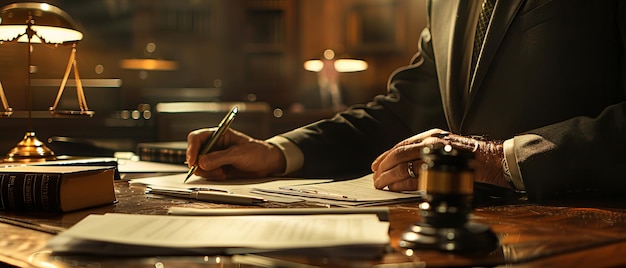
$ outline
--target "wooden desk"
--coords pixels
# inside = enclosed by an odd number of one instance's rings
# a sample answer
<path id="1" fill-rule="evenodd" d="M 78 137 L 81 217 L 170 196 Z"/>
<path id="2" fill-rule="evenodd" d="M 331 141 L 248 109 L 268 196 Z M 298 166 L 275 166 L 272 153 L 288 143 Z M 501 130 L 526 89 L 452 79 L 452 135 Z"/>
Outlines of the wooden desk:
<path id="1" fill-rule="evenodd" d="M 425 263 L 428 267 L 473 266 L 540 267 L 593 267 L 626 265 L 626 258 L 616 257 L 626 254 L 626 210 L 606 208 L 581 208 L 554 206 L 519 205 L 487 207 L 476 209 L 474 220 L 489 224 L 501 239 L 502 247 L 492 253 L 480 255 L 458 255 L 432 251 L 414 251 L 411 256 L 398 246 L 399 237 L 407 227 L 419 220 L 418 209 L 414 203 L 390 206 L 390 233 L 392 250 L 378 261 L 318 258 L 305 258 L 297 256 L 270 256 L 283 260 L 323 267 L 400 267 L 396 266 L 375 266 L 381 264 Z M 149 258 L 111 258 L 68 256 L 60 257 L 51 255 L 44 245 L 58 228 L 67 228 L 91 213 L 165 214 L 170 206 L 180 206 L 206 208 L 237 207 L 233 205 L 204 203 L 145 195 L 143 187 L 130 187 L 125 181 L 119 181 L 115 184 L 118 204 L 65 214 L 0 212 L 3 220 L 0 224 L 0 262 L 20 267 L 223 267 L 254 267 L 232 263 L 230 257 L 222 256 L 155 257 Z M 21 227 L 14 225 L 16 221 L 35 223 L 40 226 Z M 267 207 L 278 206 L 269 203 Z M 623 204 L 613 204 L 624 208 Z M 12 220 L 13 224 L 6 223 Z"/>

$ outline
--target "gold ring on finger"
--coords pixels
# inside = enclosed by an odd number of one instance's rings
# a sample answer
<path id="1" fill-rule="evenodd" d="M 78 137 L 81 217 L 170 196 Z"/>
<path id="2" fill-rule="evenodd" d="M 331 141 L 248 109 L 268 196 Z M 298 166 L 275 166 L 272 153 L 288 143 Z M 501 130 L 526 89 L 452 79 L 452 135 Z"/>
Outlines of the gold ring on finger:
<path id="1" fill-rule="evenodd" d="M 417 177 L 413 169 L 413 162 L 409 161 L 407 164 L 408 167 L 407 170 L 409 177 L 414 178 L 416 178 Z"/>

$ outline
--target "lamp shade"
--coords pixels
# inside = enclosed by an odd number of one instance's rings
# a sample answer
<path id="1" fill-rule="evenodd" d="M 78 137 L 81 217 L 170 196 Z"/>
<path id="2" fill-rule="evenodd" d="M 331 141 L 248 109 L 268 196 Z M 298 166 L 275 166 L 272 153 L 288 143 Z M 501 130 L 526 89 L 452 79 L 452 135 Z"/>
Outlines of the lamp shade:
<path id="1" fill-rule="evenodd" d="M 333 67 L 336 72 L 344 73 L 345 72 L 357 72 L 367 70 L 368 66 L 367 62 L 363 60 L 353 59 L 335 59 L 335 52 L 331 49 L 326 49 L 323 54 L 325 61 L 329 64 L 333 64 L 332 68 Z M 309 71 L 316 72 L 321 72 L 324 68 L 325 62 L 321 60 L 307 60 L 304 64 L 304 68 Z"/>
<path id="2" fill-rule="evenodd" d="M 29 42 L 29 36 L 31 43 L 44 43 L 59 44 L 76 42 L 82 39 L 83 35 L 78 29 L 78 25 L 66 12 L 55 6 L 45 3 L 37 3 L 26 2 L 22 3 L 16 3 L 5 6 L 0 10 L 0 40 L 5 41 Z"/>

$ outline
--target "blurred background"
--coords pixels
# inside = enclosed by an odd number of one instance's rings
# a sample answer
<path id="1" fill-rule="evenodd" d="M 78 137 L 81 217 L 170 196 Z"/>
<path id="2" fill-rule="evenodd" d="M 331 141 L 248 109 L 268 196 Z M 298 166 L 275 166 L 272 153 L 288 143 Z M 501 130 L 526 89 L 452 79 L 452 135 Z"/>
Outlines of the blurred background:
<path id="1" fill-rule="evenodd" d="M 132 151 L 139 142 L 186 140 L 187 131 L 216 124 L 230 106 L 238 102 L 243 111 L 233 127 L 248 133 L 257 138 L 264 138 L 331 115 L 352 104 L 366 102 L 376 95 L 385 93 L 388 76 L 397 68 L 407 64 L 415 52 L 419 35 L 426 22 L 425 0 L 104 0 L 42 1 L 65 10 L 77 23 L 84 36 L 77 46 L 76 60 L 89 108 L 96 112 L 92 118 L 74 117 L 62 118 L 39 113 L 30 122 L 41 140 L 53 137 L 81 138 L 96 146 L 118 151 Z M 47 111 L 54 101 L 70 55 L 69 47 L 36 44 L 32 46 L 31 68 L 32 94 L 30 98 L 24 93 L 28 76 L 27 47 L 25 43 L 4 42 L 0 46 L 0 80 L 10 106 L 16 111 L 26 110 L 30 102 L 33 111 Z M 12 148 L 22 137 L 29 121 L 17 113 L 12 116 L 0 118 L 0 154 Z M 71 82 L 63 94 L 59 108 L 70 109 L 77 106 L 75 88 Z M 332 64 L 343 59 L 359 60 L 367 64 L 367 69 L 331 68 Z M 316 69 L 304 68 L 304 62 L 318 59 L 324 66 Z M 1 6 L 21 1 L 0 1 Z M 331 93 L 323 90 L 331 83 Z"/>

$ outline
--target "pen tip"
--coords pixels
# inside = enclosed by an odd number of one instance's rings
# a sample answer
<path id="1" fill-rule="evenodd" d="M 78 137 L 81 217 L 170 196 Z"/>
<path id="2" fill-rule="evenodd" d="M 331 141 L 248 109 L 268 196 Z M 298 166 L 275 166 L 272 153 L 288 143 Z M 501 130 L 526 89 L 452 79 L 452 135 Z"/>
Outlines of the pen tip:
<path id="1" fill-rule="evenodd" d="M 190 170 L 187 175 L 183 182 L 184 183 L 186 183 L 189 178 L 190 178 L 193 173 L 191 170 Z"/>
<path id="2" fill-rule="evenodd" d="M 196 165 L 198 164 L 194 165 L 190 168 L 184 181 L 183 182 L 183 183 L 187 183 L 186 182 L 194 173 L 198 166 Z"/>

